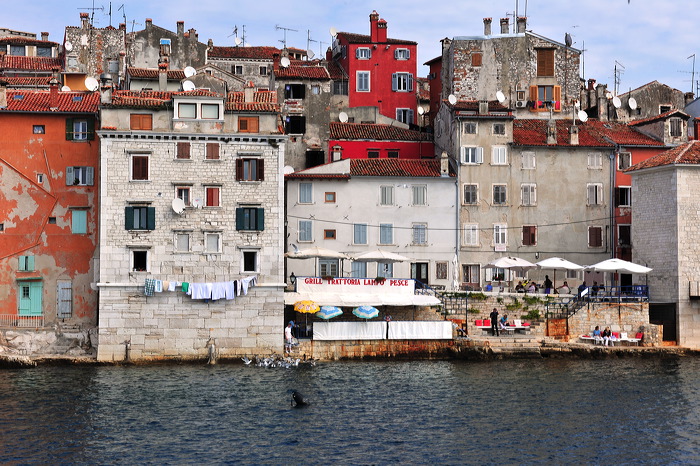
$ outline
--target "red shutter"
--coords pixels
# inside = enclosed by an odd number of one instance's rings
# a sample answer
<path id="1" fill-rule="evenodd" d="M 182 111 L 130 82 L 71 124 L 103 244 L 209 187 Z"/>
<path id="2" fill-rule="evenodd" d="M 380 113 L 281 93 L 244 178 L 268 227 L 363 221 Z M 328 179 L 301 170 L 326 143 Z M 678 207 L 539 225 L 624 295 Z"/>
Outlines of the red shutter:
<path id="1" fill-rule="evenodd" d="M 554 111 L 559 112 L 560 112 L 562 108 L 561 99 L 561 86 L 554 86 L 553 89 Z"/>
<path id="2" fill-rule="evenodd" d="M 190 157 L 190 143 L 188 142 L 178 142 L 177 147 L 177 158 L 180 159 L 189 159 Z"/>
<path id="3" fill-rule="evenodd" d="M 219 207 L 219 189 L 221 188 L 215 187 L 208 187 L 206 190 L 206 205 L 210 207 Z"/>
<path id="4" fill-rule="evenodd" d="M 257 162 L 257 180 L 262 181 L 264 180 L 264 160 L 262 159 L 258 159 Z"/>
<path id="5" fill-rule="evenodd" d="M 220 158 L 219 155 L 219 143 L 207 143 L 206 148 L 206 159 L 213 160 L 217 160 Z"/>

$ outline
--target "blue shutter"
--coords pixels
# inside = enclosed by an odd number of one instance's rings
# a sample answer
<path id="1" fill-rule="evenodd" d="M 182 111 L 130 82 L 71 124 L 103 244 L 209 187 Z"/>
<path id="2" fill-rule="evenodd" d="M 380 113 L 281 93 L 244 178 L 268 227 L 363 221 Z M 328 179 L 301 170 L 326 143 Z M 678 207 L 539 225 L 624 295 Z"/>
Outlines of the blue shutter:
<path id="1" fill-rule="evenodd" d="M 395 49 L 394 53 L 394 57 L 395 59 L 399 59 L 399 49 Z"/>
<path id="2" fill-rule="evenodd" d="M 125 208 L 125 229 L 127 230 L 131 230 L 133 229 L 134 221 L 134 208 L 130 206 L 129 206 Z"/>
<path id="3" fill-rule="evenodd" d="M 85 184 L 90 186 L 94 185 L 94 167 L 86 167 L 86 180 Z"/>
<path id="4" fill-rule="evenodd" d="M 155 230 L 156 225 L 155 218 L 155 207 L 147 207 L 147 229 L 150 230 Z"/>
<path id="5" fill-rule="evenodd" d="M 244 215 L 243 208 L 236 208 L 236 230 L 244 230 Z"/>
<path id="6" fill-rule="evenodd" d="M 69 118 L 67 119 L 66 120 L 66 140 L 73 140 L 74 129 L 73 128 L 73 119 Z"/>
<path id="7" fill-rule="evenodd" d="M 95 138 L 95 123 L 93 119 L 89 118 L 88 117 L 87 124 L 87 139 L 90 140 L 94 140 Z"/>
<path id="8" fill-rule="evenodd" d="M 407 119 L 406 123 L 411 124 L 415 123 L 414 122 L 414 112 L 412 109 L 408 109 L 407 114 Z"/>
<path id="9" fill-rule="evenodd" d="M 67 167 L 66 168 L 66 174 L 65 178 L 67 187 L 69 185 L 73 185 L 74 183 L 74 168 L 71 166 Z"/>
<path id="10" fill-rule="evenodd" d="M 356 51 L 356 59 L 359 59 L 360 57 L 360 48 L 357 48 Z"/>
<path id="11" fill-rule="evenodd" d="M 397 91 L 398 83 L 397 73 L 392 73 L 392 91 Z"/>
<path id="12" fill-rule="evenodd" d="M 264 209 L 262 208 L 257 208 L 257 228 L 255 228 L 259 231 L 263 231 L 264 229 Z"/>
<path id="13" fill-rule="evenodd" d="M 412 74 L 408 74 L 408 91 L 413 91 L 414 87 L 413 81 L 414 81 L 413 75 Z"/>

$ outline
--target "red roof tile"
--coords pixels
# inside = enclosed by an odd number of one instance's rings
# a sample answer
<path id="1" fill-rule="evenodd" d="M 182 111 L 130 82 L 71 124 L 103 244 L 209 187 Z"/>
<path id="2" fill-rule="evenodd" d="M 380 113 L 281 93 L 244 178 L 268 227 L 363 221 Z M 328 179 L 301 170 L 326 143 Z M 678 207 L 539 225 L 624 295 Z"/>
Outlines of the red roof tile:
<path id="1" fill-rule="evenodd" d="M 10 87 L 49 87 L 49 82 L 53 77 L 48 75 L 46 76 L 40 76 L 36 77 L 30 76 L 0 76 L 0 82 L 4 82 Z"/>
<path id="2" fill-rule="evenodd" d="M 267 46 L 243 47 L 219 47 L 215 46 L 206 54 L 210 58 L 238 58 L 249 59 L 272 60 L 275 53 L 279 54 L 280 50 L 275 47 Z"/>
<path id="3" fill-rule="evenodd" d="M 513 144 L 521 146 L 548 146 L 547 141 L 547 130 L 548 120 L 540 119 L 515 119 L 513 123 Z M 605 140 L 601 135 L 586 124 L 577 124 L 579 131 L 579 142 L 578 146 L 585 147 L 613 147 L 613 144 Z M 570 145 L 570 129 L 572 125 L 572 120 L 553 120 L 556 122 L 557 136 L 557 147 L 565 146 L 574 147 L 578 147 Z"/>
<path id="4" fill-rule="evenodd" d="M 49 108 L 50 91 L 20 90 L 7 90 L 7 108 L 0 111 L 7 112 L 54 112 L 85 113 L 97 113 L 100 100 L 100 96 L 98 92 L 66 92 L 58 91 L 56 111 Z"/>
<path id="5" fill-rule="evenodd" d="M 55 42 L 39 40 L 39 39 L 24 37 L 12 36 L 14 37 L 8 37 L 0 38 L 0 45 L 12 44 L 19 45 L 26 45 L 43 47 L 57 47 L 59 44 Z"/>
<path id="6" fill-rule="evenodd" d="M 339 140 L 373 140 L 396 141 L 428 141 L 432 139 L 430 134 L 389 125 L 383 124 L 355 123 L 348 123 L 330 122 L 330 139 Z"/>
<path id="7" fill-rule="evenodd" d="M 320 65 L 320 61 L 315 61 L 311 62 L 307 61 L 292 60 L 289 67 L 284 68 L 280 67 L 274 71 L 275 77 L 279 79 L 290 78 L 314 79 L 323 80 L 330 80 L 330 75 L 326 68 Z"/>
<path id="8" fill-rule="evenodd" d="M 164 108 L 168 105 L 172 98 L 172 92 L 162 91 L 139 91 L 119 90 L 112 93 L 112 102 L 107 106 L 117 108 L 140 108 L 157 109 Z"/>
<path id="9" fill-rule="evenodd" d="M 326 63 L 326 67 L 330 76 L 334 80 L 341 80 L 348 79 L 347 73 L 343 69 L 336 61 L 332 60 Z"/>
<path id="10" fill-rule="evenodd" d="M 276 101 L 276 92 L 272 91 L 255 91 L 253 98 L 253 102 L 245 102 L 244 97 L 244 92 L 230 92 L 227 97 L 226 106 L 226 111 L 238 111 L 261 112 L 279 112 L 279 106 Z"/>
<path id="11" fill-rule="evenodd" d="M 51 71 L 55 68 L 62 69 L 62 62 L 60 58 L 40 57 L 14 56 L 12 55 L 0 55 L 0 69 L 11 70 Z"/>
<path id="12" fill-rule="evenodd" d="M 625 123 L 609 121 L 603 122 L 596 120 L 590 119 L 586 122 L 586 126 L 592 131 L 597 131 L 600 135 L 616 144 L 624 146 L 663 146 L 665 143 L 652 138 L 629 126 Z"/>
<path id="13" fill-rule="evenodd" d="M 159 70 L 154 68 L 139 68 L 129 67 L 126 72 L 133 78 L 158 79 Z M 169 80 L 181 80 L 185 79 L 185 75 L 183 70 L 168 70 L 167 75 Z"/>
<path id="14" fill-rule="evenodd" d="M 677 109 L 673 109 L 658 115 L 656 115 L 642 119 L 629 122 L 629 126 L 634 126 L 648 123 L 664 119 L 678 112 L 678 116 L 685 119 L 689 119 L 690 117 L 689 115 Z"/>
<path id="15" fill-rule="evenodd" d="M 358 34 L 345 32 L 338 32 L 338 36 L 344 36 L 350 44 L 358 43 L 362 44 L 369 43 L 373 43 L 371 40 L 371 36 L 367 35 Z M 417 43 L 413 41 L 403 40 L 399 39 L 387 38 L 386 42 L 382 43 L 388 43 L 410 45 L 417 45 Z"/>
<path id="16" fill-rule="evenodd" d="M 458 100 L 453 106 L 446 100 L 444 100 L 445 104 L 449 106 L 453 107 L 454 110 L 461 111 L 479 111 L 479 100 Z M 488 102 L 489 112 L 509 112 L 512 110 L 507 107 L 503 105 L 497 100 L 492 100 Z"/>
<path id="17" fill-rule="evenodd" d="M 650 168 L 673 165 L 700 165 L 700 141 L 693 140 L 689 142 L 660 153 L 629 168 L 624 172 L 629 172 Z"/>
<path id="18" fill-rule="evenodd" d="M 205 89 L 196 89 L 188 91 L 172 92 L 173 96 L 184 96 L 191 97 L 189 96 L 200 97 L 216 97 L 223 98 L 224 96 L 223 94 L 212 91 Z"/>
<path id="19" fill-rule="evenodd" d="M 350 172 L 351 176 L 372 176 L 395 177 L 441 177 L 441 164 L 440 160 L 419 160 L 397 159 L 350 159 Z"/>

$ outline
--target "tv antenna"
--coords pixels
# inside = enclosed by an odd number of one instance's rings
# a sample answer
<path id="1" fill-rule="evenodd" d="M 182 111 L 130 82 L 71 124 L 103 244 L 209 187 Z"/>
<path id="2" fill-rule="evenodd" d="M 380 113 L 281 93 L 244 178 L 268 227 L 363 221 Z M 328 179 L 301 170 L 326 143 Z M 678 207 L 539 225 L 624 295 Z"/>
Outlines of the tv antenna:
<path id="1" fill-rule="evenodd" d="M 319 42 L 316 40 L 311 39 L 310 32 L 310 30 L 307 30 L 307 59 L 311 59 L 313 57 L 309 57 L 308 51 L 309 52 L 311 51 L 310 44 L 312 42 Z"/>
<path id="2" fill-rule="evenodd" d="M 241 44 L 245 44 L 245 29 L 246 25 L 242 25 L 242 35 L 240 39 L 238 37 L 238 26 L 236 25 L 235 24 L 232 34 L 227 37 L 230 37 L 235 36 L 236 38 L 235 42 L 237 46 Z"/>
<path id="3" fill-rule="evenodd" d="M 124 4 L 122 4 L 118 9 L 118 11 L 121 10 L 123 15 L 124 24 L 126 25 L 127 24 L 127 20 L 125 12 Z"/>
<path id="4" fill-rule="evenodd" d="M 100 10 L 100 11 L 104 12 L 104 6 L 96 7 L 95 6 L 94 0 L 93 0 L 92 5 L 92 7 L 77 8 L 80 10 L 91 10 L 90 17 L 90 22 L 94 27 L 94 15 L 96 10 Z M 111 17 L 111 3 L 110 5 L 110 19 Z"/>
<path id="5" fill-rule="evenodd" d="M 325 57 L 325 54 L 323 52 L 323 45 L 329 45 L 329 44 L 322 41 L 319 41 L 319 55 L 321 58 Z"/>
<path id="6" fill-rule="evenodd" d="M 614 74 L 614 95 L 617 95 L 618 93 L 619 86 L 621 81 L 621 74 L 624 73 L 625 67 L 621 63 L 616 60 L 615 59 Z"/>
<path id="7" fill-rule="evenodd" d="M 287 42 L 286 38 L 287 32 L 288 31 L 298 32 L 298 30 L 282 27 L 278 25 L 275 26 L 276 30 L 283 30 L 284 32 L 284 38 L 283 40 L 279 40 L 279 42 L 282 42 L 284 48 L 287 48 Z"/>

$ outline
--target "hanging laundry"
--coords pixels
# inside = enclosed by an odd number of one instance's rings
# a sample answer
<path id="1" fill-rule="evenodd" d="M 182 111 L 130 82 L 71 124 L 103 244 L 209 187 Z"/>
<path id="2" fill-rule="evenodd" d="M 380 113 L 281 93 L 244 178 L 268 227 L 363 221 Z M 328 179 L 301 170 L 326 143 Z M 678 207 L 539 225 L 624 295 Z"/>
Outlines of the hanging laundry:
<path id="1" fill-rule="evenodd" d="M 256 283 L 256 277 L 254 276 L 250 276 L 252 277 L 247 277 L 241 280 L 241 282 L 243 290 L 243 294 L 247 296 L 248 288 Z"/>
<path id="2" fill-rule="evenodd" d="M 189 288 L 189 283 L 187 282 L 182 282 L 181 287 L 183 292 L 184 292 L 188 295 L 192 294 Z"/>
<path id="3" fill-rule="evenodd" d="M 176 281 L 170 281 L 169 283 L 168 290 L 171 291 L 176 291 L 176 286 L 180 283 Z"/>
<path id="4" fill-rule="evenodd" d="M 189 286 L 191 293 L 192 299 L 211 299 L 212 294 L 212 290 L 213 284 L 211 283 L 190 283 Z"/>
<path id="5" fill-rule="evenodd" d="M 225 298 L 229 300 L 235 299 L 236 293 L 236 281 L 228 281 L 230 282 L 225 282 Z"/>
<path id="6" fill-rule="evenodd" d="M 147 278 L 146 280 L 145 278 L 145 289 L 144 291 L 146 296 L 154 296 L 155 284 L 156 280 L 154 279 Z"/>
<path id="7" fill-rule="evenodd" d="M 226 297 L 226 282 L 216 282 L 212 284 L 211 300 L 215 300 L 222 299 Z"/>
<path id="8" fill-rule="evenodd" d="M 163 282 L 160 280 L 155 280 L 155 284 L 154 291 L 159 293 L 163 291 Z"/>
<path id="9" fill-rule="evenodd" d="M 170 281 L 164 280 L 162 282 L 162 287 L 163 291 L 169 290 Z"/>

